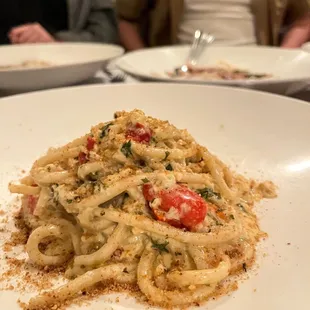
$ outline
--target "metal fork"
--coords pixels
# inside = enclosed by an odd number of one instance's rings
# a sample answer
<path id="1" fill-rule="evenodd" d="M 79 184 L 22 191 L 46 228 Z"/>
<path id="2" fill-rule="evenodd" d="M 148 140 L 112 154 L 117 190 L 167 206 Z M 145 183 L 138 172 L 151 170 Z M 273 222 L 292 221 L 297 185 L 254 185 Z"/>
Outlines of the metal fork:
<path id="1" fill-rule="evenodd" d="M 125 82 L 126 78 L 125 74 L 116 74 L 116 75 L 112 73 L 109 69 L 106 68 L 103 70 L 109 78 L 111 83 L 120 83 Z"/>
<path id="2" fill-rule="evenodd" d="M 187 58 L 186 63 L 181 66 L 176 68 L 174 71 L 175 75 L 177 76 L 183 73 L 185 73 L 189 71 L 189 65 L 194 66 L 196 65 L 203 51 L 205 50 L 206 46 L 214 42 L 215 38 L 212 34 L 206 33 L 205 33 L 201 30 L 196 30 L 194 34 L 194 39 Z"/>

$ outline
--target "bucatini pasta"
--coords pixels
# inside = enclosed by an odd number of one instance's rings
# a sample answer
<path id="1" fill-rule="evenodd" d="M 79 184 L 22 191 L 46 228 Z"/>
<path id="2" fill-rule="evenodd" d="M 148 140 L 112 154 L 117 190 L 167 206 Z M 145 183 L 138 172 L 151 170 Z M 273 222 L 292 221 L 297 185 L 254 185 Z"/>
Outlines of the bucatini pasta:
<path id="1" fill-rule="evenodd" d="M 26 309 L 50 309 L 52 305 L 75 297 L 83 290 L 97 283 L 112 280 L 119 283 L 136 284 L 149 302 L 164 307 L 183 306 L 204 301 L 217 292 L 225 280 L 251 266 L 255 257 L 255 245 L 264 234 L 259 228 L 253 209 L 254 203 L 262 199 L 275 197 L 275 187 L 272 182 L 259 183 L 234 173 L 204 147 L 198 145 L 186 130 L 179 130 L 168 122 L 148 117 L 140 110 L 129 112 L 116 112 L 114 120 L 94 126 L 89 133 L 57 149 L 53 148 L 35 162 L 28 176 L 8 186 L 11 192 L 23 195 L 22 214 L 31 231 L 26 247 L 30 260 L 40 266 L 56 266 L 67 264 L 66 277 L 71 280 L 65 285 L 32 298 Z"/>

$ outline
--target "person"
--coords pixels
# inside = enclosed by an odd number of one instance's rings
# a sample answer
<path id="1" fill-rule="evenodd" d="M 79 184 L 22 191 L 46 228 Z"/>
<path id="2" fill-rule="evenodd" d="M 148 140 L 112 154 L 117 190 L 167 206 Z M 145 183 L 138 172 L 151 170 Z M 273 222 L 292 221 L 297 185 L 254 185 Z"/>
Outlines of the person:
<path id="1" fill-rule="evenodd" d="M 310 17 L 306 16 L 309 11 L 309 5 L 307 0 L 116 0 L 117 15 L 119 20 L 119 30 L 121 42 L 127 50 L 134 50 L 149 46 L 155 46 L 177 44 L 187 44 L 191 42 L 194 31 L 199 28 L 216 36 L 216 43 L 226 45 L 257 45 L 282 46 L 288 48 L 299 47 L 310 38 L 307 23 Z M 281 30 L 287 25 L 291 26 L 281 42 L 280 37 Z"/>
<path id="2" fill-rule="evenodd" d="M 284 38 L 281 46 L 286 48 L 290 48 L 299 47 L 310 40 L 310 13 L 309 13 L 304 16 L 304 17 L 297 20 L 294 24 L 294 25 Z"/>
<path id="3" fill-rule="evenodd" d="M 47 43 L 61 41 L 74 41 L 93 42 L 118 43 L 118 36 L 117 25 L 113 3 L 109 0 L 33 0 L 29 1 L 25 0 L 1 0 L 0 8 L 0 44 Z"/>

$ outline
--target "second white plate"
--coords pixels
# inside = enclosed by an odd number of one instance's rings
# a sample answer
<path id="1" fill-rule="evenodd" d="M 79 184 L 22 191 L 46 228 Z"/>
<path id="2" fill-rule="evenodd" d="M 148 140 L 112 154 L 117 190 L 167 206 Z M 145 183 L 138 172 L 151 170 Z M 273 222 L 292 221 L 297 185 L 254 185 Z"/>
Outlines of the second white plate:
<path id="1" fill-rule="evenodd" d="M 266 73 L 274 76 L 268 79 L 254 80 L 231 80 L 213 81 L 194 78 L 188 79 L 177 79 L 169 77 L 166 73 L 172 71 L 177 67 L 184 64 L 189 50 L 189 46 L 170 46 L 172 47 L 153 48 L 129 53 L 120 58 L 117 62 L 117 66 L 124 71 L 134 76 L 148 80 L 152 80 L 168 82 L 185 83 L 213 84 L 229 86 L 236 86 L 262 90 L 282 94 L 287 94 L 292 93 L 296 89 L 300 90 L 310 79 L 310 54 L 300 50 L 262 47 L 231 47 L 213 46 L 206 49 L 199 62 L 200 66 L 214 66 L 219 64 L 219 62 L 225 62 L 237 68 L 247 70 L 254 73 Z"/>

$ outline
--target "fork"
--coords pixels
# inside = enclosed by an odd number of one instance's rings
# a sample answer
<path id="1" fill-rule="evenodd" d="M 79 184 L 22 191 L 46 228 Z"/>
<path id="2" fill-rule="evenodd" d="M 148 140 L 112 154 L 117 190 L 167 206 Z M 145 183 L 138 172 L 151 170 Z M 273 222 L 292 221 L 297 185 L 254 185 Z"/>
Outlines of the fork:
<path id="1" fill-rule="evenodd" d="M 103 70 L 109 78 L 111 83 L 120 83 L 125 82 L 126 78 L 126 75 L 124 74 L 120 74 L 122 73 L 116 74 L 116 75 L 112 73 L 109 69 L 106 68 Z"/>
<path id="2" fill-rule="evenodd" d="M 194 34 L 194 39 L 187 58 L 186 63 L 176 68 L 175 68 L 174 72 L 175 76 L 178 76 L 183 73 L 187 73 L 189 70 L 189 66 L 195 66 L 197 63 L 202 53 L 205 49 L 206 46 L 214 42 L 215 38 L 212 34 L 206 33 L 205 33 L 201 30 L 196 30 Z"/>

